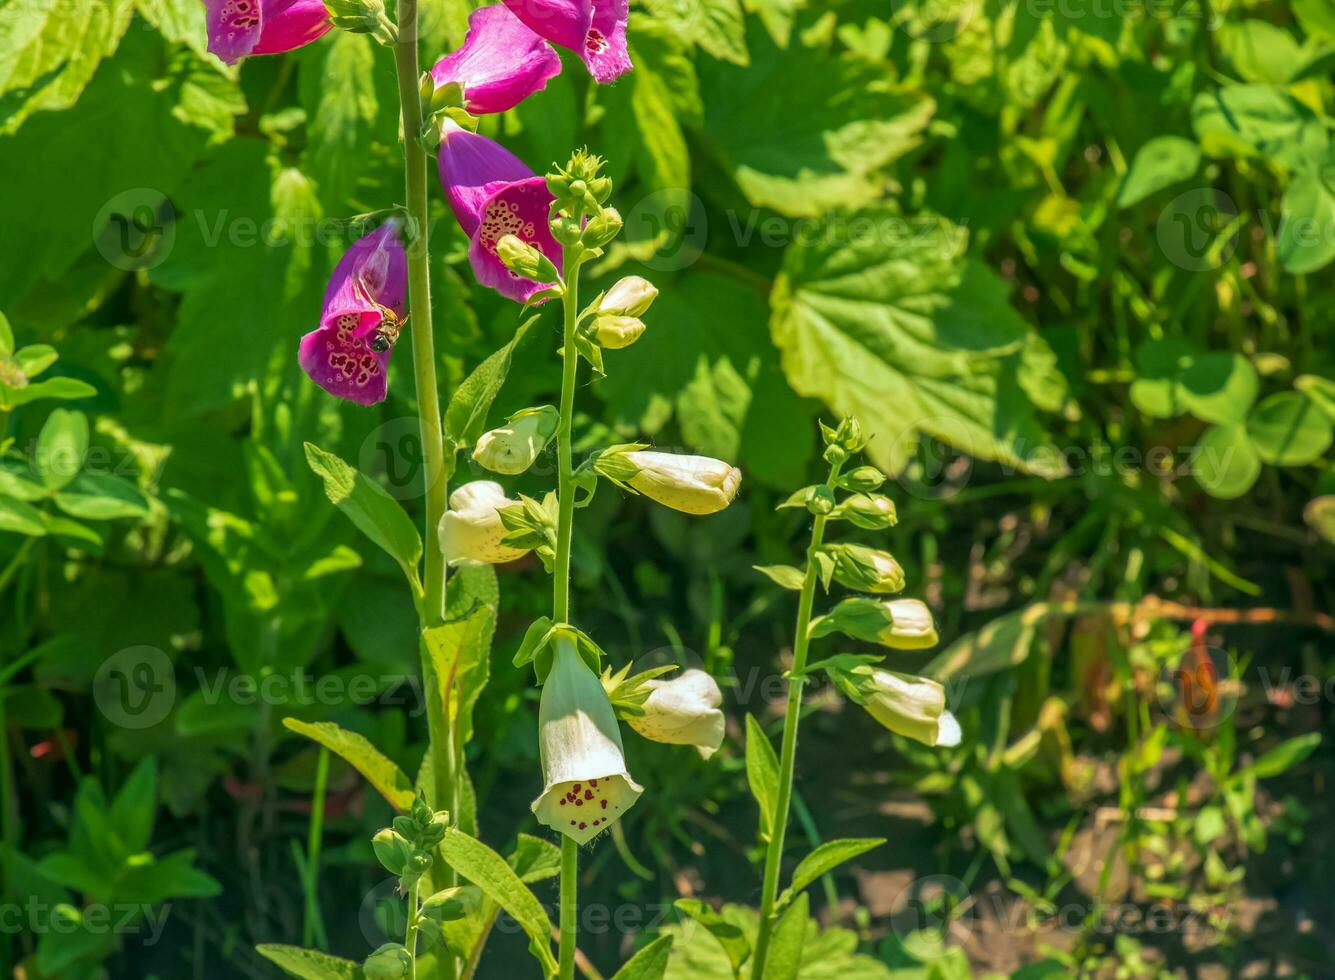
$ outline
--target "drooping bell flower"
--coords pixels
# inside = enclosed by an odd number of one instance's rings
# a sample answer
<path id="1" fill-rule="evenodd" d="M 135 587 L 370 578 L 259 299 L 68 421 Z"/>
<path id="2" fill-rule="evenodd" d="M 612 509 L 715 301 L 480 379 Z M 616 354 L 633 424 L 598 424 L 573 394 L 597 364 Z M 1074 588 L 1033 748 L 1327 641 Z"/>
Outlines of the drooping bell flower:
<path id="1" fill-rule="evenodd" d="M 591 463 L 597 473 L 670 508 L 693 515 L 709 515 L 725 509 L 734 499 L 740 486 L 741 471 L 725 462 L 711 457 L 650 451 L 629 446 L 612 448 L 598 454 Z"/>
<path id="2" fill-rule="evenodd" d="M 927 745 L 947 747 L 960 744 L 961 732 L 957 719 L 945 706 L 945 691 L 942 685 L 930 679 L 871 667 L 861 667 L 856 670 L 852 688 L 841 684 L 880 724 L 891 731 Z"/>
<path id="3" fill-rule="evenodd" d="M 540 708 L 540 749 L 545 791 L 531 804 L 539 822 L 583 844 L 608 828 L 644 791 L 627 773 L 619 727 L 613 706 L 598 676 L 585 664 L 571 638 L 558 636 L 553 645 L 553 662 L 543 687 Z"/>
<path id="4" fill-rule="evenodd" d="M 496 142 L 444 120 L 438 158 L 439 175 L 451 207 L 461 227 L 470 238 L 469 259 L 478 282 L 522 303 L 549 285 L 510 271 L 497 255 L 497 245 L 501 238 L 511 234 L 542 252 L 560 270 L 561 249 L 548 228 L 549 209 L 554 197 L 547 188 L 545 177 L 537 176 L 520 160 Z"/>
<path id="5" fill-rule="evenodd" d="M 450 496 L 450 507 L 441 518 L 438 528 L 439 545 L 446 562 L 474 561 L 491 564 L 505 563 L 523 557 L 529 549 L 517 548 L 501 542 L 510 533 L 502 523 L 500 511 L 519 503 L 506 497 L 503 488 L 493 481 L 479 480 L 460 485 Z"/>
<path id="6" fill-rule="evenodd" d="M 386 398 L 386 371 L 389 358 L 403 325 L 407 284 L 406 257 L 395 223 L 389 222 L 355 242 L 338 262 L 325 292 L 320 327 L 301 338 L 298 361 L 307 374 L 330 394 L 364 405 L 377 404 Z"/>
<path id="7" fill-rule="evenodd" d="M 243 57 L 287 52 L 303 46 L 319 38 L 332 27 L 329 13 L 322 0 L 204 0 L 209 51 L 228 64 L 233 64 Z"/>
<path id="8" fill-rule="evenodd" d="M 692 668 L 671 679 L 654 678 L 644 683 L 651 691 L 641 706 L 643 714 L 626 717 L 627 723 L 643 737 L 666 744 L 695 746 L 703 758 L 710 758 L 721 745 L 725 734 L 725 719 L 721 710 L 722 694 L 715 679 L 703 670 Z"/>
<path id="9" fill-rule="evenodd" d="M 626 28 L 629 11 L 629 0 L 505 0 L 506 6 L 533 31 L 550 41 L 574 51 L 583 61 L 595 80 L 600 83 L 609 83 L 632 69 L 626 41 Z"/>
<path id="10" fill-rule="evenodd" d="M 489 431 L 478 438 L 474 450 L 474 460 L 487 469 L 497 473 L 515 475 L 525 472 L 536 460 L 556 434 L 560 423 L 560 413 L 555 407 L 548 405 L 522 410 L 509 417 L 505 425 Z"/>
<path id="11" fill-rule="evenodd" d="M 463 46 L 440 59 L 430 71 L 437 88 L 451 82 L 461 83 L 464 90 L 464 107 L 472 114 L 498 113 L 512 108 L 530 95 L 542 90 L 561 69 L 561 59 L 545 40 L 531 30 L 502 3 L 474 10 L 469 17 L 469 29 Z"/>

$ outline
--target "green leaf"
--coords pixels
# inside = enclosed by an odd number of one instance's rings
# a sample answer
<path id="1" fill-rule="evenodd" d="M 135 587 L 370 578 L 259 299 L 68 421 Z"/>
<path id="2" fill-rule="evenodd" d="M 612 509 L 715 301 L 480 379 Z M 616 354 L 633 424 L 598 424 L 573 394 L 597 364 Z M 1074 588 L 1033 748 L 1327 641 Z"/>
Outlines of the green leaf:
<path id="1" fill-rule="evenodd" d="M 1200 439 L 1191 458 L 1192 475 L 1209 494 L 1220 499 L 1234 499 L 1246 493 L 1253 486 L 1261 471 L 1261 461 L 1243 425 L 1235 424 L 1222 424 L 1210 428 Z"/>
<path id="2" fill-rule="evenodd" d="M 464 617 L 422 630 L 423 641 L 428 652 L 432 676 L 436 689 L 434 694 L 446 708 L 448 720 L 452 722 L 460 717 L 465 708 L 470 708 L 481 688 L 470 681 L 480 672 L 485 673 L 489 659 L 491 638 L 495 627 L 496 611 L 494 605 L 477 604 Z M 465 744 L 471 735 L 471 716 L 467 724 L 460 723 L 460 737 Z"/>
<path id="3" fill-rule="evenodd" d="M 1194 360 L 1195 350 L 1186 340 L 1176 337 L 1145 341 L 1135 349 L 1136 375 L 1129 392 L 1132 403 L 1139 411 L 1153 418 L 1175 418 L 1183 412 L 1185 396 L 1181 386 L 1181 374 Z"/>
<path id="4" fill-rule="evenodd" d="M 0 459 L 0 494 L 16 498 L 23 501 L 32 502 L 47 498 L 49 494 L 46 488 L 34 478 L 27 466 L 15 460 Z"/>
<path id="5" fill-rule="evenodd" d="M 51 490 L 58 490 L 71 482 L 82 468 L 89 444 L 89 430 L 87 417 L 77 410 L 55 409 L 50 414 L 39 435 L 33 461 L 37 473 L 43 484 Z"/>
<path id="6" fill-rule="evenodd" d="M 169 41 L 186 44 L 202 59 L 207 60 L 213 58 L 207 50 L 208 41 L 204 5 L 190 0 L 136 0 L 135 5 L 139 13 Z"/>
<path id="7" fill-rule="evenodd" d="M 260 944 L 255 947 L 258 953 L 284 970 L 288 975 L 305 980 L 364 980 L 359 964 L 321 952 L 288 945 L 272 944 Z"/>
<path id="8" fill-rule="evenodd" d="M 1244 770 L 1258 779 L 1265 779 L 1280 775 L 1307 758 L 1321 742 L 1323 736 L 1318 732 L 1314 732 L 1295 737 L 1266 752 Z"/>
<path id="9" fill-rule="evenodd" d="M 458 448 L 466 448 L 473 445 L 486 428 L 487 417 L 491 406 L 508 376 L 514 349 L 538 317 L 534 316 L 525 321 L 516 331 L 511 340 L 484 360 L 456 389 L 446 410 L 444 422 L 445 436 Z"/>
<path id="10" fill-rule="evenodd" d="M 301 62 L 301 96 L 308 113 L 310 137 L 303 155 L 303 168 L 318 186 L 321 199 L 328 208 L 341 210 L 348 207 L 356 195 L 358 180 L 365 173 L 367 149 L 374 139 L 379 107 L 376 89 L 376 55 L 374 43 L 368 35 L 337 31 L 331 39 Z"/>
<path id="11" fill-rule="evenodd" d="M 84 472 L 80 474 L 56 494 L 54 499 L 58 507 L 73 517 L 89 520 L 111 520 L 125 518 L 147 518 L 149 511 L 147 501 L 135 486 L 122 478 L 106 474 Z"/>
<path id="12" fill-rule="evenodd" d="M 805 580 L 805 572 L 793 566 L 781 565 L 764 566 L 756 565 L 753 568 L 765 575 L 775 583 L 783 588 L 795 591 L 801 591 Z"/>
<path id="13" fill-rule="evenodd" d="M 787 909 L 775 926 L 765 964 L 764 980 L 797 980 L 803 963 L 805 942 L 807 937 L 809 897 L 803 892 Z"/>
<path id="14" fill-rule="evenodd" d="M 402 812 L 410 809 L 415 797 L 411 782 L 398 766 L 380 752 L 362 735 L 346 730 L 331 722 L 308 723 L 291 717 L 282 719 L 285 727 L 326 747 L 355 768 L 393 806 Z"/>
<path id="15" fill-rule="evenodd" d="M 520 880 L 528 884 L 558 876 L 560 872 L 561 849 L 549 841 L 526 834 L 519 833 L 515 849 L 506 859 Z"/>
<path id="16" fill-rule="evenodd" d="M 14 353 L 14 337 L 10 323 L 7 317 L 3 312 L 0 312 L 0 358 L 8 357 Z"/>
<path id="17" fill-rule="evenodd" d="M 925 675 L 943 682 L 950 679 L 984 676 L 1021 663 L 1029 655 L 1037 626 L 1049 617 L 1072 615 L 1070 611 L 1049 603 L 1039 602 L 993 619 L 979 630 L 962 637 L 932 660 L 923 671 Z"/>
<path id="18" fill-rule="evenodd" d="M 156 808 L 157 762 L 155 756 L 147 756 L 139 762 L 116 794 L 109 816 L 109 822 L 126 848 L 133 853 L 145 851 L 149 846 Z"/>
<path id="19" fill-rule="evenodd" d="M 34 111 L 65 109 L 75 103 L 103 60 L 115 51 L 130 22 L 133 6 L 130 0 L 63 0 L 57 3 L 11 3 L 0 7 L 0 106 L 4 111 L 0 134 L 14 133 Z"/>
<path id="20" fill-rule="evenodd" d="M 1017 378 L 1023 360 L 1041 349 L 1041 340 L 1007 303 L 1005 285 L 983 264 L 963 259 L 961 231 L 941 218 L 907 220 L 887 207 L 834 217 L 785 251 L 783 271 L 773 289 L 771 330 L 791 386 L 801 395 L 821 398 L 836 414 L 856 416 L 872 437 L 867 450 L 873 462 L 888 472 L 899 472 L 913 455 L 921 435 L 930 435 L 976 457 L 995 460 L 1050 478 L 1064 474 L 1065 467 Z"/>
<path id="21" fill-rule="evenodd" d="M 1247 420 L 1247 433 L 1261 459 L 1269 464 L 1282 466 L 1305 465 L 1321 457 L 1331 445 L 1334 423 L 1311 399 L 1298 392 L 1285 392 L 1270 396 L 1261 402 Z"/>
<path id="22" fill-rule="evenodd" d="M 1257 18 L 1223 23 L 1216 42 L 1232 61 L 1239 75 L 1246 81 L 1265 83 L 1287 83 L 1304 62 L 1300 46 L 1288 30 Z"/>
<path id="23" fill-rule="evenodd" d="M 760 834 L 766 841 L 770 838 L 775 821 L 779 789 L 779 760 L 764 730 L 752 715 L 748 714 L 746 724 L 747 733 L 745 747 L 746 768 L 749 787 L 760 807 Z"/>
<path id="24" fill-rule="evenodd" d="M 671 33 L 699 46 L 713 57 L 742 66 L 749 64 L 744 17 L 738 0 L 646 0 L 646 6 Z"/>
<path id="25" fill-rule="evenodd" d="M 718 941 L 729 961 L 735 974 L 739 972 L 742 965 L 751 954 L 751 942 L 736 924 L 726 919 L 707 904 L 697 899 L 679 899 L 674 903 L 675 907 L 701 925 Z"/>
<path id="26" fill-rule="evenodd" d="M 412 521 L 399 503 L 377 484 L 338 457 L 308 442 L 304 446 L 310 468 L 323 480 L 326 495 L 369 539 L 384 550 L 399 563 L 410 580 L 416 580 L 417 567 L 422 555 L 422 541 Z"/>
<path id="27" fill-rule="evenodd" d="M 449 829 L 439 845 L 443 857 L 457 872 L 478 886 L 484 894 L 507 912 L 524 930 L 530 939 L 530 949 L 539 960 L 548 976 L 555 973 L 557 965 L 550 949 L 551 923 L 541 904 L 501 856 L 480 841 L 454 829 Z"/>
<path id="28" fill-rule="evenodd" d="M 32 537 L 46 536 L 47 531 L 42 512 L 23 501 L 0 493 L 0 531 L 14 532 Z"/>
<path id="29" fill-rule="evenodd" d="M 801 860 L 795 869 L 789 887 L 779 897 L 780 908 L 823 875 L 844 863 L 885 843 L 884 838 L 866 838 L 862 839 L 841 839 L 823 843 Z"/>
<path id="30" fill-rule="evenodd" d="M 1239 354 L 1223 351 L 1215 351 L 1195 356 L 1180 374 L 1179 386 L 1183 403 L 1187 410 L 1203 421 L 1218 423 L 1242 423 L 1257 398 L 1259 383 L 1255 369 L 1246 358 Z"/>
<path id="31" fill-rule="evenodd" d="M 1278 254 L 1284 270 L 1293 275 L 1309 274 L 1327 266 L 1335 256 L 1335 192 L 1320 166 L 1313 164 L 1302 169 L 1293 178 L 1283 196 L 1281 207 L 1283 218 L 1279 231 Z M 1326 170 L 1334 175 L 1335 155 L 1328 159 Z"/>
<path id="32" fill-rule="evenodd" d="M 97 394 L 97 390 L 88 383 L 73 378 L 63 377 L 54 377 L 17 389 L 10 389 L 0 384 L 0 408 L 15 408 L 45 398 L 60 400 L 74 400 L 91 397 Z"/>
<path id="33" fill-rule="evenodd" d="M 670 936 L 659 936 L 638 951 L 617 972 L 611 980 L 662 980 L 667 968 L 674 939 Z"/>
<path id="34" fill-rule="evenodd" d="M 1156 192 L 1193 176 L 1199 167 L 1202 152 L 1195 142 L 1179 137 L 1170 135 L 1154 137 L 1140 148 L 1123 178 L 1116 201 L 1118 208 L 1126 208 L 1138 203 Z"/>
<path id="35" fill-rule="evenodd" d="M 1238 158 L 1259 157 L 1267 158 L 1289 169 L 1297 169 L 1312 157 L 1323 157 L 1329 140 L 1324 125 L 1311 110 L 1278 85 L 1249 84 L 1245 85 L 1228 85 L 1200 93 L 1191 106 L 1192 123 L 1206 155 Z"/>
<path id="36" fill-rule="evenodd" d="M 1300 375 L 1294 382 L 1295 388 L 1307 395 L 1310 399 L 1322 409 L 1331 420 L 1335 423 L 1335 380 L 1317 375 Z"/>
<path id="37" fill-rule="evenodd" d="M 58 358 L 57 351 L 53 347 L 44 344 L 28 345 L 14 353 L 15 361 L 20 371 L 29 379 L 35 378 L 48 369 Z"/>

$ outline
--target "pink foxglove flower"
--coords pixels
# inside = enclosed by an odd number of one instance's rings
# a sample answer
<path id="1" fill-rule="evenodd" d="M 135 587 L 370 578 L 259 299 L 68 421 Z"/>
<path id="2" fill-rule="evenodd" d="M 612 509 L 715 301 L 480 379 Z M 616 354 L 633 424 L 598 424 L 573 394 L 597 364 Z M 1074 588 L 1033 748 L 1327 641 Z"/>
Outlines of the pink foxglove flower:
<path id="1" fill-rule="evenodd" d="M 386 371 L 390 353 L 403 325 L 407 282 L 406 255 L 395 225 L 391 222 L 357 240 L 340 259 L 327 286 L 319 328 L 302 337 L 298 358 L 303 369 L 321 387 L 333 395 L 364 405 L 377 404 L 386 398 Z"/>
<path id="2" fill-rule="evenodd" d="M 332 26 L 328 11 L 321 0 L 205 0 L 208 50 L 230 65 L 245 56 L 283 53 L 308 44 L 325 34 Z"/>
<path id="3" fill-rule="evenodd" d="M 545 87 L 548 80 L 561 71 L 560 57 L 545 41 L 526 26 L 501 3 L 475 10 L 469 17 L 469 29 L 462 47 L 440 59 L 430 73 L 437 87 L 456 81 L 464 86 L 465 109 L 474 114 L 486 114 L 506 111 Z"/>
<path id="4" fill-rule="evenodd" d="M 597 82 L 609 83 L 632 69 L 627 47 L 626 32 L 629 0 L 505 0 L 506 6 L 532 30 L 553 43 L 566 47 L 579 55 Z"/>
<path id="5" fill-rule="evenodd" d="M 469 258 L 477 280 L 507 297 L 523 303 L 547 285 L 510 271 L 497 255 L 497 244 L 503 236 L 513 235 L 542 252 L 559 270 L 562 251 L 548 228 L 549 209 L 554 199 L 543 177 L 537 176 L 520 160 L 493 140 L 466 130 L 447 120 L 443 125 L 438 161 L 440 178 L 457 221 L 471 240 Z"/>

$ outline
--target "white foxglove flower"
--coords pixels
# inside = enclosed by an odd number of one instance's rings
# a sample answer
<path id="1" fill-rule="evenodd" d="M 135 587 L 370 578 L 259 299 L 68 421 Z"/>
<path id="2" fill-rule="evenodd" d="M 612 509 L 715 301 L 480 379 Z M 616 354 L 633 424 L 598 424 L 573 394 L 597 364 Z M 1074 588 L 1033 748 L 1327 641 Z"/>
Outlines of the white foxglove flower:
<path id="1" fill-rule="evenodd" d="M 722 461 L 709 457 L 658 452 L 625 447 L 616 447 L 597 456 L 593 464 L 595 470 L 602 475 L 647 496 L 659 503 L 682 512 L 697 515 L 713 514 L 726 508 L 737 494 L 742 476 L 738 469 Z"/>
<path id="2" fill-rule="evenodd" d="M 536 460 L 556 433 L 560 423 L 560 412 L 551 405 L 520 411 L 509 417 L 506 425 L 489 431 L 478 438 L 473 455 L 474 459 L 489 471 L 508 475 L 516 475 L 525 472 Z"/>
<path id="3" fill-rule="evenodd" d="M 509 532 L 501 523 L 500 510 L 518 503 L 506 497 L 502 486 L 492 481 L 475 481 L 459 486 L 450 497 L 450 508 L 442 517 L 438 530 L 440 547 L 446 561 L 450 563 L 469 560 L 493 564 L 512 561 L 523 556 L 528 550 L 502 544 L 502 540 Z"/>
<path id="4" fill-rule="evenodd" d="M 599 301 L 598 310 L 600 314 L 618 316 L 641 317 L 647 312 L 658 294 L 658 290 L 651 283 L 639 276 L 630 276 L 621 279 L 608 290 Z"/>
<path id="5" fill-rule="evenodd" d="M 714 678 L 705 671 L 692 668 L 671 679 L 655 678 L 644 683 L 652 691 L 641 706 L 644 714 L 626 718 L 631 728 L 643 737 L 666 744 L 695 746 L 704 758 L 712 756 L 721 745 L 725 731 L 725 719 L 721 710 L 722 694 Z"/>
<path id="6" fill-rule="evenodd" d="M 877 640 L 881 645 L 897 649 L 915 650 L 929 648 L 937 644 L 938 636 L 933 616 L 925 603 L 916 599 L 898 599 L 882 602 L 889 621 L 878 633 Z"/>
<path id="7" fill-rule="evenodd" d="M 891 731 L 931 746 L 951 746 L 959 744 L 961 733 L 957 720 L 945 707 L 945 690 L 941 684 L 929 679 L 876 668 L 866 668 L 856 682 L 863 706 L 878 722 Z"/>
<path id="8" fill-rule="evenodd" d="M 608 828 L 626 810 L 635 803 L 643 790 L 627 773 L 619 727 L 612 704 L 598 676 L 590 670 L 568 638 L 558 637 L 553 646 L 553 662 L 543 687 L 540 708 L 540 749 L 545 789 L 531 807 L 540 822 L 582 844 Z"/>

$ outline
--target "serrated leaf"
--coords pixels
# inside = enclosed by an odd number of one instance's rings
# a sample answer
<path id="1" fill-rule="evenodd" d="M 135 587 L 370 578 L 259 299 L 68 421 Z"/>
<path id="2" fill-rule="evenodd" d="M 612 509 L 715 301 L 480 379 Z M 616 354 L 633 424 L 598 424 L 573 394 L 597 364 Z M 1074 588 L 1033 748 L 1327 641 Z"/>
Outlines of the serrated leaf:
<path id="1" fill-rule="evenodd" d="M 866 838 L 862 839 L 841 839 L 823 843 L 802 859 L 794 870 L 791 884 L 779 898 L 780 908 L 826 873 L 844 863 L 885 843 L 884 838 Z"/>
<path id="2" fill-rule="evenodd" d="M 760 832 L 762 837 L 768 840 L 773 832 L 779 791 L 779 761 L 774 749 L 760 724 L 748 713 L 746 724 L 745 758 L 748 783 L 752 794 L 759 804 L 760 812 Z"/>
<path id="3" fill-rule="evenodd" d="M 310 467 L 323 482 L 326 495 L 352 522 L 364 534 L 398 562 L 410 579 L 415 579 L 417 566 L 422 556 L 422 542 L 415 526 L 400 504 L 381 487 L 340 458 L 308 442 L 305 446 L 306 458 Z"/>
<path id="4" fill-rule="evenodd" d="M 280 944 L 260 944 L 255 947 L 258 953 L 284 970 L 287 974 L 300 980 L 362 980 L 362 972 L 359 964 L 315 950 Z"/>
<path id="5" fill-rule="evenodd" d="M 669 936 L 660 936 L 635 953 L 613 976 L 612 980 L 662 980 L 667 968 L 673 944 L 673 938 Z"/>
<path id="6" fill-rule="evenodd" d="M 765 575 L 776 584 L 786 589 L 797 591 L 802 589 L 805 579 L 805 572 L 793 566 L 783 565 L 761 566 L 751 566 L 757 571 Z"/>
<path id="7" fill-rule="evenodd" d="M 695 44 L 714 57 L 743 66 L 749 64 L 744 17 L 738 0 L 646 0 L 646 6 L 671 32 Z"/>
<path id="8" fill-rule="evenodd" d="M 302 62 L 301 94 L 307 110 L 309 139 L 303 157 L 303 168 L 317 184 L 322 200 L 328 208 L 346 208 L 354 198 L 358 180 L 366 170 L 365 154 L 374 137 L 379 107 L 376 89 L 375 44 L 368 35 L 336 31 L 330 41 Z"/>
<path id="9" fill-rule="evenodd" d="M 362 735 L 344 729 L 332 722 L 309 723 L 291 717 L 282 719 L 285 727 L 326 747 L 352 766 L 396 809 L 403 811 L 410 809 L 415 797 L 411 782 L 398 766 L 380 752 Z"/>
<path id="10" fill-rule="evenodd" d="M 724 951 L 735 974 L 739 971 L 741 966 L 751 954 L 751 942 L 736 924 L 729 921 L 704 902 L 697 899 L 678 899 L 673 905 L 705 928 L 718 942 Z"/>

